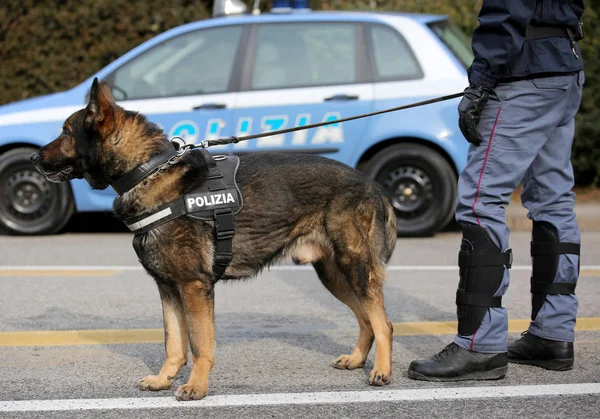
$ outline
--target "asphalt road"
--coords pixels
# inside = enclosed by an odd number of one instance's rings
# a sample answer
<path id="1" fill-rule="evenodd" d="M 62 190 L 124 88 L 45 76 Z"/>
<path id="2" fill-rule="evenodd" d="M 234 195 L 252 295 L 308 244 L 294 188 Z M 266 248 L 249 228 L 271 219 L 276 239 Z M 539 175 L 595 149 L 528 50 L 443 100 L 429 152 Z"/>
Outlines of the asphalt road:
<path id="1" fill-rule="evenodd" d="M 365 368 L 352 371 L 337 370 L 329 366 L 334 357 L 352 350 L 359 332 L 352 313 L 327 292 L 310 269 L 285 267 L 268 271 L 252 281 L 218 283 L 216 290 L 217 353 L 208 396 L 204 402 L 174 403 L 172 390 L 153 393 L 139 391 L 134 385 L 145 375 L 158 373 L 165 354 L 160 339 L 162 320 L 158 294 L 154 281 L 139 268 L 129 233 L 81 233 L 36 238 L 0 237 L 0 418 L 71 417 L 147 418 L 152 417 L 345 417 L 350 418 L 375 417 L 546 417 L 597 418 L 600 407 L 600 233 L 583 233 L 582 274 L 577 290 L 580 303 L 575 368 L 566 372 L 552 372 L 526 366 L 510 365 L 507 378 L 494 382 L 471 382 L 436 384 L 410 380 L 405 373 L 411 360 L 432 355 L 452 340 L 451 328 L 441 323 L 455 320 L 454 293 L 457 285 L 456 256 L 460 235 L 449 231 L 433 238 L 399 240 L 390 267 L 385 290 L 386 310 L 395 327 L 392 383 L 384 389 L 368 387 L 367 378 L 373 359 L 373 350 Z M 511 242 L 515 258 L 511 287 L 503 302 L 513 323 L 510 338 L 515 340 L 529 316 L 529 234 L 514 233 Z M 31 411 L 41 407 L 40 400 L 49 400 L 58 411 Z M 174 388 L 186 381 L 190 370 L 186 365 L 175 381 Z"/>

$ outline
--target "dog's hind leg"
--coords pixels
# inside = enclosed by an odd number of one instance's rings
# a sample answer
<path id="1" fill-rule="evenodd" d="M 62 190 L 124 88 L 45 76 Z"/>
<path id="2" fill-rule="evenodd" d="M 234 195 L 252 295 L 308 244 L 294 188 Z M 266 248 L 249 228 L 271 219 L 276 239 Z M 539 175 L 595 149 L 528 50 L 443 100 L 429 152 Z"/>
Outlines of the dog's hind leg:
<path id="1" fill-rule="evenodd" d="M 336 265 L 331 255 L 328 255 L 313 264 L 319 278 L 325 287 L 339 300 L 348 306 L 356 316 L 360 329 L 358 341 L 353 351 L 350 355 L 340 355 L 333 363 L 334 367 L 340 369 L 353 369 L 361 367 L 364 363 L 372 346 L 374 339 L 374 335 L 368 318 L 360 302 L 344 276 Z"/>
<path id="2" fill-rule="evenodd" d="M 203 280 L 187 280 L 179 284 L 180 292 L 184 307 L 193 362 L 191 373 L 187 383 L 176 390 L 175 395 L 178 400 L 198 400 L 204 398 L 208 392 L 208 377 L 214 363 L 215 355 L 214 303 L 214 285 L 205 277 Z"/>
<path id="3" fill-rule="evenodd" d="M 162 390 L 171 388 L 173 380 L 182 366 L 186 364 L 188 353 L 188 333 L 184 310 L 180 296 L 177 289 L 173 286 L 163 283 L 159 283 L 158 287 L 162 305 L 163 315 L 166 358 L 164 363 L 158 375 L 151 375 L 143 378 L 138 384 L 139 388 L 143 390 Z"/>
<path id="4" fill-rule="evenodd" d="M 374 367 L 370 374 L 369 381 L 370 385 L 385 385 L 390 383 L 392 362 L 392 325 L 385 312 L 382 289 L 385 276 L 385 258 L 382 252 L 383 232 L 378 221 L 376 210 L 369 201 L 360 201 L 351 206 L 349 202 L 340 202 L 332 207 L 332 215 L 327 221 L 327 231 L 334 245 L 335 253 L 335 261 L 353 289 L 367 316 L 375 336 L 376 348 L 376 354 Z"/>
<path id="5" fill-rule="evenodd" d="M 369 321 L 375 336 L 376 346 L 376 354 L 374 367 L 369 376 L 369 384 L 379 386 L 389 384 L 391 380 L 392 354 L 392 337 L 393 329 L 385 311 L 382 289 L 382 284 L 384 276 L 384 268 L 361 261 L 359 255 L 345 255 L 339 257 L 338 262 L 342 271 L 352 284 L 356 294 Z"/>
<path id="6" fill-rule="evenodd" d="M 386 314 L 383 299 L 381 288 L 374 287 L 362 300 L 362 304 L 372 325 L 374 331 L 376 343 L 376 357 L 374 367 L 370 373 L 369 380 L 369 384 L 379 386 L 389 384 L 391 380 L 392 364 L 392 345 L 393 327 Z"/>

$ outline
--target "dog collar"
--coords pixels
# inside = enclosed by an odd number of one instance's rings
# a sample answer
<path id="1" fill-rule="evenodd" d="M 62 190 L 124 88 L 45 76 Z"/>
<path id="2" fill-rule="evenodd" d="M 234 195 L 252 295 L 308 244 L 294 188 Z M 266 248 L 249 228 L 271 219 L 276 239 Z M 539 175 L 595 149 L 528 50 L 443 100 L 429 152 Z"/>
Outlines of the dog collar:
<path id="1" fill-rule="evenodd" d="M 150 158 L 150 160 L 144 163 L 122 176 L 110 185 L 120 195 L 122 195 L 130 190 L 140 182 L 170 160 L 186 151 L 186 149 L 179 150 L 173 142 L 169 142 L 169 145 L 162 151 L 158 154 Z"/>

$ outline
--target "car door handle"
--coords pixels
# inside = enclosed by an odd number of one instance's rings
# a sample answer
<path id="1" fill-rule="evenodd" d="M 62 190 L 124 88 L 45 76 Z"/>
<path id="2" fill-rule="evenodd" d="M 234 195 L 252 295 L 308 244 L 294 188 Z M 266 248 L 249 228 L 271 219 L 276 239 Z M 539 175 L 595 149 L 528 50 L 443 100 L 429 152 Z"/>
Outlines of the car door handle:
<path id="1" fill-rule="evenodd" d="M 325 101 L 341 101 L 358 100 L 359 96 L 357 95 L 339 94 L 328 97 L 323 100 Z"/>
<path id="2" fill-rule="evenodd" d="M 227 105 L 222 103 L 206 103 L 201 105 L 195 106 L 194 105 L 193 110 L 198 110 L 223 109 L 227 107 Z"/>

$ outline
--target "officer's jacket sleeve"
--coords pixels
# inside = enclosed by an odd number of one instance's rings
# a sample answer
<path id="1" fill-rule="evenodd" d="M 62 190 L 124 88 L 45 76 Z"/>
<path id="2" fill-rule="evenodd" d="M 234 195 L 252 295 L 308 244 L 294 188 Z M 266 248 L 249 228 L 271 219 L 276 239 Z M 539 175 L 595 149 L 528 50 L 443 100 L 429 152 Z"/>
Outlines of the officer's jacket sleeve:
<path id="1" fill-rule="evenodd" d="M 484 0 L 478 17 L 479 25 L 475 30 L 473 36 L 472 47 L 475 57 L 474 61 L 469 70 L 469 80 L 471 85 L 493 88 L 497 80 L 510 66 L 519 55 L 524 43 L 526 28 L 532 19 L 535 10 L 536 0 Z"/>

